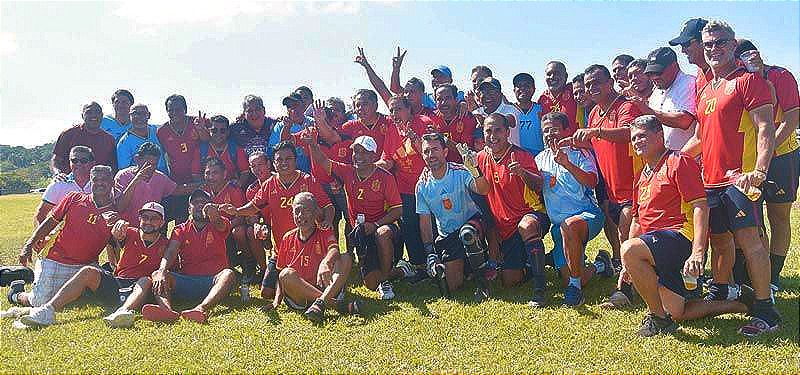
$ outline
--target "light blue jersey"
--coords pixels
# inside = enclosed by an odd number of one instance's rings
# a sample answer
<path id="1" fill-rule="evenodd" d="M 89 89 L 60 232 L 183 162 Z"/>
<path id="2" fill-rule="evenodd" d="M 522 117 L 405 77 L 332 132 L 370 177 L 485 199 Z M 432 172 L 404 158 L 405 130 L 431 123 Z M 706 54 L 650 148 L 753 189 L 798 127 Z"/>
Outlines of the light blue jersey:
<path id="1" fill-rule="evenodd" d="M 129 131 L 124 133 L 119 139 L 117 143 L 117 161 L 118 169 L 121 170 L 135 164 L 134 156 L 137 152 L 139 147 L 146 142 L 151 142 L 159 146 L 161 150 L 161 156 L 158 162 L 157 169 L 168 176 L 169 174 L 168 168 L 164 156 L 165 152 L 156 135 L 157 130 L 157 126 L 153 125 L 148 125 L 148 138 L 143 138 Z"/>
<path id="2" fill-rule="evenodd" d="M 555 162 L 553 151 L 548 148 L 539 153 L 535 158 L 536 163 L 542 175 L 543 181 L 543 195 L 548 216 L 554 224 L 561 223 L 569 217 L 585 212 L 601 213 L 593 189 L 583 185 L 568 171 L 562 166 Z M 586 149 L 564 148 L 571 162 L 584 171 L 597 174 L 597 168 L 592 155 Z"/>
<path id="3" fill-rule="evenodd" d="M 471 188 L 474 184 L 474 178 L 462 165 L 448 162 L 446 174 L 440 179 L 436 179 L 426 167 L 422 173 L 416 186 L 416 213 L 423 215 L 431 215 L 435 217 L 438 231 L 440 236 L 445 236 L 459 230 L 471 218 L 476 215 L 479 211 L 470 194 Z"/>
<path id="4" fill-rule="evenodd" d="M 309 157 L 304 151 L 302 146 L 296 145 L 295 149 L 297 153 L 296 165 L 296 169 L 300 170 L 306 173 L 311 173 L 311 163 Z M 277 122 L 274 127 L 269 140 L 267 152 L 268 157 L 271 159 L 274 152 L 273 148 L 280 142 L 280 133 L 284 126 L 283 122 Z M 304 120 L 303 124 L 292 124 L 290 130 L 290 134 L 297 133 L 310 126 L 314 126 L 313 118 L 306 116 Z"/>
<path id="5" fill-rule="evenodd" d="M 114 138 L 115 143 L 130 129 L 131 123 L 124 125 L 120 124 L 114 117 L 107 115 L 103 117 L 100 125 L 101 129 L 112 135 Z"/>
<path id="6" fill-rule="evenodd" d="M 540 119 L 541 115 L 542 107 L 539 103 L 534 102 L 530 110 L 526 114 L 516 106 L 518 112 L 517 117 L 517 121 L 519 129 L 519 133 L 520 147 L 531 153 L 532 155 L 536 155 L 541 152 L 544 148 L 543 136 Z"/>

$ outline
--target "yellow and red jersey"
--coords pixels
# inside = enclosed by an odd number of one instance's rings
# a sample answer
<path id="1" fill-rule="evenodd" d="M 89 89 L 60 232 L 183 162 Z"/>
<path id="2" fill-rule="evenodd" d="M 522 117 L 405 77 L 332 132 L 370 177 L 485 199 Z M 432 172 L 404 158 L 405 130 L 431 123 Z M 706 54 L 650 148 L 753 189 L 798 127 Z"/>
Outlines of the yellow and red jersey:
<path id="1" fill-rule="evenodd" d="M 707 199 L 700 175 L 700 168 L 695 160 L 677 151 L 669 151 L 649 175 L 641 174 L 636 185 L 635 196 L 633 204 L 633 212 L 637 217 L 642 233 L 659 230 L 671 230 L 678 231 L 689 240 L 693 241 L 694 229 L 692 204 L 697 201 Z"/>
<path id="2" fill-rule="evenodd" d="M 251 200 L 252 204 L 261 209 L 262 216 L 271 228 L 273 240 L 277 244 L 286 232 L 294 228 L 292 205 L 294 197 L 301 192 L 309 192 L 313 194 L 320 208 L 325 208 L 332 204 L 328 196 L 322 189 L 320 183 L 310 175 L 297 170 L 297 177 L 286 185 L 281 182 L 277 175 L 273 175 L 262 184 Z"/>
<path id="3" fill-rule="evenodd" d="M 771 104 L 771 91 L 765 79 L 742 68 L 739 68 L 726 77 L 706 85 L 704 90 L 699 95 L 697 111 L 697 117 L 702 148 L 703 182 L 706 188 L 722 187 L 732 184 L 740 173 L 754 171 L 757 153 L 756 147 L 757 129 L 750 119 L 750 111 L 764 105 Z"/>
<path id="4" fill-rule="evenodd" d="M 161 259 L 164 253 L 168 243 L 168 239 L 164 236 L 160 234 L 157 240 L 149 245 L 145 244 L 141 237 L 139 228 L 128 227 L 126 234 L 124 244 L 120 250 L 119 261 L 115 271 L 115 276 L 125 278 L 138 278 L 148 276 L 159 268 Z"/>
<path id="5" fill-rule="evenodd" d="M 517 146 L 511 145 L 497 161 L 488 150 L 481 150 L 477 155 L 478 166 L 488 181 L 490 186 L 487 198 L 490 209 L 496 221 L 498 231 L 502 239 L 507 239 L 515 232 L 519 223 L 523 216 L 534 211 L 545 212 L 543 201 L 540 193 L 533 190 L 526 184 L 521 176 L 513 175 L 508 167 L 510 163 L 516 161 L 525 169 L 536 174 L 540 174 L 532 154 Z"/>
<path id="6" fill-rule="evenodd" d="M 242 148 L 237 147 L 232 151 L 236 153 L 236 164 L 232 159 L 227 147 L 233 147 L 226 143 L 226 148 L 218 152 L 215 148 L 209 145 L 207 158 L 217 157 L 224 163 L 226 173 L 225 178 L 227 180 L 233 180 L 238 178 L 240 173 L 246 172 L 249 168 L 248 157 Z M 201 157 L 199 148 L 197 148 L 195 157 L 192 160 L 193 165 L 191 170 L 195 173 L 200 173 L 202 169 L 201 162 Z"/>
<path id="7" fill-rule="evenodd" d="M 376 167 L 372 174 L 363 179 L 359 178 L 354 166 L 331 161 L 331 170 L 327 172 L 342 181 L 346 196 L 348 209 L 349 219 L 352 225 L 356 226 L 357 214 L 364 214 L 366 222 L 376 222 L 385 216 L 390 209 L 403 206 L 395 179 L 388 171 Z"/>
<path id="8" fill-rule="evenodd" d="M 450 140 L 456 143 L 462 143 L 468 145 L 472 150 L 475 142 L 474 136 L 477 122 L 473 115 L 467 114 L 468 115 L 454 117 L 450 122 L 446 121 L 443 116 L 437 115 L 431 118 L 437 131 L 442 134 Z M 447 161 L 462 163 L 462 158 L 459 154 L 450 150 L 447 155 Z"/>
<path id="9" fill-rule="evenodd" d="M 317 273 L 320 264 L 330 250 L 334 249 L 338 251 L 338 242 L 332 230 L 316 228 L 314 232 L 309 238 L 304 241 L 299 238 L 299 229 L 295 228 L 285 234 L 278 245 L 276 266 L 279 271 L 289 266 L 298 272 L 301 278 L 312 285 L 317 285 Z"/>
<path id="10" fill-rule="evenodd" d="M 641 170 L 642 166 L 641 158 L 635 155 L 630 142 L 620 143 L 598 138 L 592 138 L 591 142 L 597 158 L 598 164 L 606 184 L 609 200 L 616 203 L 628 202 L 632 200 L 635 178 Z M 619 97 L 608 109 L 606 114 L 601 113 L 601 106 L 595 106 L 589 115 L 588 128 L 614 129 L 628 126 L 637 117 L 643 113 L 632 103 Z"/>
<path id="11" fill-rule="evenodd" d="M 389 128 L 394 126 L 389 117 L 381 114 L 377 114 L 378 118 L 371 128 L 365 125 L 361 119 L 351 120 L 344 123 L 341 128 L 341 134 L 346 135 L 350 138 L 354 139 L 362 135 L 371 136 L 378 146 L 376 153 L 381 155 L 385 138 Z"/>
<path id="12" fill-rule="evenodd" d="M 777 103 L 775 103 L 774 110 L 775 115 L 774 119 L 776 126 L 784 121 L 784 114 L 792 110 L 796 110 L 800 105 L 800 97 L 798 93 L 798 86 L 794 76 L 787 70 L 781 67 L 774 66 L 767 68 L 767 80 L 774 86 Z M 792 134 L 783 142 L 775 145 L 774 156 L 781 156 L 796 150 L 799 147 L 796 135 Z"/>
<path id="13" fill-rule="evenodd" d="M 49 215 L 55 220 L 59 222 L 63 221 L 63 225 L 56 236 L 52 246 L 46 254 L 46 258 L 61 263 L 71 265 L 85 265 L 97 262 L 99 255 L 105 247 L 111 237 L 110 228 L 101 213 L 113 210 L 113 206 L 96 207 L 91 195 L 77 192 L 69 192 L 52 210 Z"/>
<path id="14" fill-rule="evenodd" d="M 192 133 L 191 124 L 187 125 L 182 134 L 177 134 L 170 125 L 164 123 L 157 131 L 157 137 L 167 157 L 168 164 L 170 171 L 170 178 L 178 184 L 184 184 L 192 182 L 192 173 L 196 174 L 200 172 L 200 160 L 199 143 Z"/>
<path id="15" fill-rule="evenodd" d="M 224 227 L 221 231 L 216 229 L 213 224 L 207 223 L 201 230 L 196 226 L 194 220 L 189 220 L 175 227 L 169 240 L 179 242 L 177 263 L 171 268 L 177 272 L 187 275 L 196 276 L 214 276 L 228 266 L 226 247 L 226 240 L 232 229 L 230 221 L 223 217 Z"/>
<path id="16" fill-rule="evenodd" d="M 558 96 L 554 96 L 549 89 L 544 91 L 537 101 L 542 107 L 541 116 L 551 112 L 560 112 L 565 113 L 569 121 L 569 125 L 566 134 L 570 135 L 574 134 L 578 127 L 576 120 L 576 115 L 578 110 L 578 106 L 574 99 L 571 82 L 570 84 L 569 82 Z"/>
<path id="17" fill-rule="evenodd" d="M 387 133 L 381 158 L 385 160 L 391 160 L 395 163 L 393 169 L 399 192 L 402 194 L 414 194 L 415 187 L 421 173 L 425 166 L 425 162 L 422 158 L 421 151 L 414 145 L 406 134 L 406 130 L 392 126 Z M 415 115 L 408 127 L 420 137 L 427 133 L 435 126 L 428 117 Z"/>

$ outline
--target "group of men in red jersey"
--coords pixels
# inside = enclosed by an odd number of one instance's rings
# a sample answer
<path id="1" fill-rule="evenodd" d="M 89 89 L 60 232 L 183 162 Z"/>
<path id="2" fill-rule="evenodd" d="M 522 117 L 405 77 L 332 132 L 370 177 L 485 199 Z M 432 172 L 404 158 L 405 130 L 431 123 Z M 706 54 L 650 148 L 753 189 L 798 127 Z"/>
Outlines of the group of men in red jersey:
<path id="1" fill-rule="evenodd" d="M 453 86 L 451 69 L 440 65 L 431 70 L 433 92 L 429 95 L 418 77 L 401 86 L 400 73 L 405 52 L 396 51 L 389 88 L 375 72 L 360 47 L 356 58 L 375 90 L 361 89 L 353 96 L 351 113 L 341 99 L 316 100 L 305 85 L 282 99 L 288 115 L 278 119 L 268 118 L 260 97 L 246 96 L 240 116 L 232 125 L 226 116 L 188 116 L 185 98 L 174 94 L 164 102 L 170 119 L 148 135 L 139 124 L 148 112 L 124 89 L 112 96 L 116 115 L 103 118 L 101 107 L 93 102 L 83 108 L 83 123 L 61 134 L 52 160 L 58 174 L 50 188 L 62 192 L 41 205 L 36 230 L 19 255 L 25 265 L 35 250 L 42 257 L 32 291 L 24 292 L 22 282 L 11 286 L 8 301 L 35 307 L 19 321 L 29 326 L 55 323 L 55 312 L 88 290 L 118 309 L 104 319 L 113 326 L 131 326 L 136 309 L 148 320 L 173 321 L 182 318 L 205 323 L 212 309 L 238 284 L 260 283 L 266 310 L 284 302 L 318 322 L 331 304 L 341 313 L 359 313 L 359 301 L 346 302 L 345 292 L 352 267 L 357 264 L 363 284 L 386 301 L 395 298 L 393 283 L 401 279 L 413 284 L 428 278 L 445 280 L 440 286 L 448 296 L 469 274 L 479 284 L 474 295 L 480 301 L 490 296 L 490 283 L 498 274 L 504 288 L 532 281 L 531 307 L 547 305 L 545 264 L 551 264 L 562 273 L 566 306 L 583 304 L 582 287 L 592 275 L 618 276 L 617 287 L 603 306 L 617 308 L 630 304 L 636 290 L 649 310 L 637 334 L 648 337 L 677 330 L 675 321 L 733 312 L 748 313 L 752 319 L 739 331 L 749 337 L 776 330 L 781 322 L 773 301 L 790 238 L 789 212 L 796 197 L 799 170 L 797 130 L 799 101 L 796 80 L 786 69 L 765 65 L 753 42 L 738 39 L 726 22 L 691 19 L 672 41 L 698 69 L 696 79 L 681 71 L 672 48 L 660 47 L 641 60 L 622 54 L 612 61 L 612 71 L 596 63 L 568 83 L 566 66 L 557 60 L 546 64 L 544 93 L 533 102 L 534 82 L 532 75 L 520 72 L 513 80 L 516 103 L 508 101 L 488 66 L 476 66 L 471 72 L 472 89 L 464 93 Z M 585 245 L 604 228 L 612 252 L 601 251 L 594 263 L 585 263 Z M 181 312 L 173 308 L 172 297 L 200 303 Z M 125 142 L 139 142 L 134 155 L 117 155 Z M 547 255 L 543 239 L 549 230 L 558 245 Z M 108 248 L 110 267 L 98 267 L 98 255 Z M 713 277 L 704 285 L 702 275 L 709 257 Z M 763 201 L 770 219 L 769 237 L 762 219 Z M 389 116 L 377 112 L 379 96 L 389 109 Z M 168 240 L 165 231 L 170 220 L 177 224 Z M 116 160 L 132 159 L 130 166 L 116 165 Z M 162 156 L 167 170 L 156 170 Z"/>

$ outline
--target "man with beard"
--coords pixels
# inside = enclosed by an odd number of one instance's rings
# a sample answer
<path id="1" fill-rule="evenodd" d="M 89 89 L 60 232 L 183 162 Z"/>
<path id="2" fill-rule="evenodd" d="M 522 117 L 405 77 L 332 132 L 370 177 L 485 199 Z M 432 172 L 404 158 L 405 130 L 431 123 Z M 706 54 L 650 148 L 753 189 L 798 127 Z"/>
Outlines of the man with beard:
<path id="1" fill-rule="evenodd" d="M 148 123 L 150 116 L 149 110 L 146 105 L 138 104 L 131 107 L 130 114 L 131 120 L 131 124 L 127 131 L 121 135 L 117 144 L 117 161 L 119 170 L 125 169 L 135 164 L 134 158 L 140 146 L 146 142 L 150 142 L 161 148 L 157 135 L 157 127 Z M 161 156 L 158 160 L 157 169 L 165 174 L 169 174 L 164 153 L 160 152 Z"/>
<path id="2" fill-rule="evenodd" d="M 276 122 L 274 119 L 265 116 L 265 109 L 262 98 L 254 95 L 247 95 L 242 102 L 243 112 L 237 120 L 229 128 L 229 135 L 240 148 L 244 149 L 247 154 L 250 155 L 258 151 L 266 154 L 272 130 Z"/>
<path id="3" fill-rule="evenodd" d="M 542 106 L 542 115 L 552 112 L 562 112 L 566 114 L 570 122 L 567 134 L 572 135 L 578 129 L 576 119 L 577 107 L 571 85 L 567 83 L 567 75 L 566 66 L 561 61 L 551 61 L 546 65 L 545 72 L 545 80 L 547 88 L 538 99 L 538 103 Z"/>
<path id="4" fill-rule="evenodd" d="M 69 166 L 68 156 L 72 147 L 80 145 L 89 147 L 92 151 L 97 165 L 106 165 L 116 170 L 116 145 L 114 137 L 101 129 L 100 125 L 103 114 L 101 106 L 97 102 L 92 102 L 82 107 L 82 117 L 83 121 L 80 125 L 76 125 L 62 132 L 57 139 L 53 148 L 53 153 L 51 161 L 54 171 L 58 174 L 69 174 L 71 170 Z"/>
<path id="5" fill-rule="evenodd" d="M 625 92 L 628 99 L 634 99 L 640 101 L 646 102 L 652 93 L 653 91 L 653 84 L 645 73 L 645 71 L 647 64 L 647 60 L 643 59 L 635 59 L 628 65 L 627 72 L 628 86 Z"/>

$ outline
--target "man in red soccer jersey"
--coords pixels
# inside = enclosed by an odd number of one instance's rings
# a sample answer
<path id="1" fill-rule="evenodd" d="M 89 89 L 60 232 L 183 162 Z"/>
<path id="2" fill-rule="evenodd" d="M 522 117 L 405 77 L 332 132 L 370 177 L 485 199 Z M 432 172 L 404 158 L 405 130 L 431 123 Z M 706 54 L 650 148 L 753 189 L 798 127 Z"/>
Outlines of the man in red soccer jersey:
<path id="1" fill-rule="evenodd" d="M 275 282 L 271 283 L 272 287 L 268 288 L 263 285 L 265 275 L 277 277 L 275 266 L 276 259 L 271 255 L 273 247 L 272 241 L 269 236 L 269 208 L 267 207 L 254 216 L 245 217 L 245 221 L 248 225 L 247 230 L 247 237 L 250 250 L 258 265 L 259 271 L 253 279 L 261 283 L 261 292 L 262 298 L 271 298 L 274 296 Z M 247 189 L 245 193 L 245 198 L 247 202 L 251 201 L 260 190 L 262 185 L 271 177 L 269 160 L 264 152 L 258 151 L 254 151 L 249 158 L 250 172 L 255 176 L 256 180 Z M 271 256 L 267 259 L 268 254 Z"/>
<path id="2" fill-rule="evenodd" d="M 775 291 L 780 290 L 780 276 L 789 247 L 791 235 L 791 205 L 797 199 L 798 177 L 800 170 L 800 158 L 798 142 L 795 134 L 800 116 L 800 99 L 797 82 L 791 72 L 782 67 L 765 65 L 758 50 L 749 40 L 739 40 L 736 53 L 745 63 L 757 69 L 755 73 L 763 75 L 774 88 L 777 101 L 774 106 L 776 130 L 775 135 L 775 150 L 767 174 L 767 181 L 772 181 L 776 185 L 765 187 L 764 193 L 770 229 L 771 288 Z M 737 248 L 737 264 L 741 256 Z M 734 274 L 738 272 L 735 267 Z"/>
<path id="3" fill-rule="evenodd" d="M 34 282 L 31 292 L 24 293 L 24 283 L 11 283 L 7 296 L 10 303 L 36 307 L 44 304 L 76 273 L 84 266 L 97 264 L 99 255 L 105 247 L 110 237 L 110 233 L 107 220 L 114 222 L 118 218 L 112 198 L 113 172 L 110 166 L 96 165 L 90 171 L 91 194 L 70 192 L 51 210 L 46 219 L 39 225 L 23 247 L 19 255 L 19 261 L 24 267 L 31 263 L 34 250 L 39 254 L 44 250 L 40 247 L 45 244 L 42 240 L 56 228 L 59 224 L 63 224 L 50 248 L 46 250 L 37 266 L 42 269 Z"/>
<path id="4" fill-rule="evenodd" d="M 561 61 L 551 61 L 546 65 L 545 72 L 545 80 L 547 88 L 538 99 L 538 103 L 542 106 L 541 116 L 550 112 L 562 112 L 566 114 L 570 122 L 567 135 L 572 135 L 578 128 L 576 120 L 577 106 L 573 93 L 572 85 L 567 83 L 568 77 L 566 67 Z"/>
<path id="5" fill-rule="evenodd" d="M 437 131 L 445 136 L 447 140 L 447 147 L 449 151 L 447 154 L 447 160 L 453 162 L 461 162 L 461 156 L 456 148 L 456 144 L 465 144 L 474 150 L 475 138 L 482 138 L 475 135 L 477 123 L 473 115 L 469 113 L 461 115 L 459 111 L 459 103 L 457 100 L 458 89 L 452 84 L 444 84 L 439 86 L 435 89 L 436 115 L 431 118 Z"/>
<path id="6" fill-rule="evenodd" d="M 113 136 L 101 129 L 100 127 L 103 114 L 101 106 L 97 102 L 92 102 L 83 106 L 82 111 L 82 124 L 74 126 L 62 132 L 57 139 L 53 148 L 52 163 L 52 167 L 57 174 L 69 174 L 71 171 L 68 158 L 70 151 L 74 146 L 81 145 L 91 148 L 95 158 L 97 165 L 107 165 L 116 170 L 116 144 Z"/>
<path id="7" fill-rule="evenodd" d="M 479 169 L 489 182 L 490 187 L 487 197 L 499 236 L 503 263 L 501 277 L 503 287 L 511 287 L 523 281 L 528 271 L 532 271 L 533 291 L 532 306 L 539 307 L 545 304 L 544 246 L 542 239 L 549 228 L 550 223 L 545 211 L 540 194 L 542 180 L 532 155 L 519 147 L 509 143 L 509 119 L 503 115 L 495 113 L 488 116 L 483 126 L 486 148 L 478 153 L 477 157 Z"/>
<path id="8" fill-rule="evenodd" d="M 377 112 L 378 102 L 378 97 L 374 91 L 365 89 L 359 89 L 353 97 L 355 112 L 358 119 L 346 121 L 341 127 L 341 134 L 353 139 L 363 135 L 369 136 L 376 142 L 378 155 L 382 152 L 384 140 L 389 127 L 392 126 L 389 117 Z"/>
<path id="9" fill-rule="evenodd" d="M 712 75 L 709 65 L 704 56 L 704 52 L 702 44 L 701 33 L 708 21 L 701 18 L 694 18 L 685 22 L 679 36 L 669 41 L 670 46 L 680 46 L 682 52 L 686 57 L 690 64 L 696 65 L 698 68 L 695 81 L 696 93 L 700 93 L 701 91 L 710 80 Z"/>
<path id="10" fill-rule="evenodd" d="M 622 277 L 629 277 L 647 305 L 648 312 L 637 334 L 645 337 L 674 332 L 677 328 L 675 321 L 690 320 L 732 312 L 746 313 L 749 307 L 738 301 L 710 301 L 686 298 L 688 292 L 683 277 L 694 281 L 702 273 L 708 233 L 709 210 L 700 175 L 699 165 L 690 156 L 665 148 L 663 126 L 654 115 L 645 115 L 637 118 L 631 126 L 631 140 L 635 151 L 646 163 L 635 187 L 633 215 L 630 238 L 622 246 L 623 260 L 626 274 Z"/>
<path id="11" fill-rule="evenodd" d="M 238 147 L 232 138 L 229 137 L 229 120 L 224 116 L 218 115 L 210 118 L 207 126 L 210 137 L 209 142 L 198 147 L 199 157 L 194 158 L 192 162 L 197 164 L 192 167 L 193 170 L 199 170 L 206 159 L 215 157 L 220 159 L 224 162 L 225 168 L 225 179 L 229 181 L 234 181 L 240 189 L 246 188 L 251 178 L 248 168 L 247 156 L 243 148 Z M 205 155 L 201 152 L 205 150 Z"/>
<path id="12" fill-rule="evenodd" d="M 266 310 L 276 308 L 284 299 L 289 307 L 303 311 L 305 316 L 312 321 L 319 322 L 324 319 L 324 312 L 327 305 L 333 303 L 341 313 L 358 313 L 358 302 L 346 304 L 342 298 L 337 300 L 336 296 L 341 294 L 346 284 L 351 262 L 342 263 L 339 255 L 346 256 L 346 249 L 341 253 L 335 236 L 331 228 L 318 228 L 317 223 L 320 212 L 315 196 L 309 192 L 300 192 L 292 199 L 292 214 L 296 227 L 285 234 L 278 246 L 278 254 L 277 267 L 280 273 L 277 291 L 273 303 L 265 306 Z"/>
<path id="13" fill-rule="evenodd" d="M 195 190 L 189 197 L 190 219 L 175 227 L 158 269 L 152 274 L 153 292 L 157 304 L 147 304 L 142 307 L 142 316 L 146 320 L 172 322 L 180 317 L 201 323 L 206 322 L 210 311 L 225 297 L 236 282 L 236 277 L 233 271 L 227 267 L 228 263 L 225 242 L 231 230 L 231 222 L 221 215 L 216 204 L 211 203 L 212 196 L 202 190 Z M 196 307 L 180 312 L 172 310 L 172 297 L 193 302 L 202 300 Z"/>
<path id="14" fill-rule="evenodd" d="M 177 184 L 188 184 L 202 180 L 202 172 L 199 164 L 194 160 L 199 158 L 199 142 L 209 140 L 208 130 L 195 121 L 193 117 L 187 115 L 187 104 L 185 98 L 181 95 L 173 94 L 166 99 L 165 104 L 169 120 L 157 129 L 157 136 L 165 154 L 170 173 L 169 177 Z M 177 225 L 186 220 L 188 213 L 188 196 L 170 196 L 164 201 L 166 210 L 167 222 L 174 220 Z"/>
<path id="15" fill-rule="evenodd" d="M 352 166 L 330 160 L 321 151 L 313 138 L 304 139 L 305 143 L 309 144 L 314 165 L 313 172 L 325 178 L 337 178 L 343 181 L 346 194 L 350 221 L 354 229 L 349 235 L 350 242 L 354 244 L 360 265 L 360 271 L 366 287 L 372 290 L 378 290 L 381 299 L 388 300 L 395 298 L 393 288 L 389 280 L 405 276 L 405 272 L 398 268 L 393 268 L 393 264 L 402 257 L 402 248 L 396 242 L 399 229 L 395 223 L 400 218 L 402 211 L 402 203 L 395 179 L 389 172 L 376 166 L 378 145 L 370 136 L 358 136 L 351 146 L 353 151 Z"/>
<path id="16" fill-rule="evenodd" d="M 634 57 L 627 54 L 622 54 L 617 56 L 612 60 L 611 67 L 611 71 L 614 82 L 614 89 L 619 92 L 622 92 L 628 89 L 630 85 L 628 78 L 627 69 L 629 65 L 634 59 Z"/>
<path id="17" fill-rule="evenodd" d="M 737 64 L 734 54 L 736 46 L 734 30 L 723 21 L 710 21 L 703 29 L 702 40 L 705 55 L 714 77 L 698 95 L 697 117 L 698 123 L 695 133 L 682 150 L 692 156 L 702 154 L 703 180 L 709 200 L 713 279 L 707 299 L 729 299 L 728 285 L 734 262 L 734 240 L 743 250 L 749 274 L 757 300 L 751 312 L 752 321 L 739 330 L 743 335 L 752 336 L 778 329 L 781 318 L 771 299 L 769 253 L 759 237 L 759 228 L 762 224 L 762 197 L 758 188 L 766 180 L 769 165 L 774 153 L 775 132 L 771 91 L 767 82 L 762 76 L 748 72 Z"/>
<path id="18" fill-rule="evenodd" d="M 308 191 L 319 197 L 318 201 L 323 211 L 318 224 L 324 228 L 331 228 L 334 210 L 331 202 L 321 188 L 320 183 L 308 174 L 296 169 L 296 147 L 292 142 L 284 141 L 277 144 L 273 155 L 273 167 L 276 172 L 261 184 L 259 189 L 247 203 L 238 205 L 223 205 L 221 208 L 224 213 L 233 216 L 251 217 L 261 214 L 264 219 L 264 224 L 271 229 L 274 246 L 278 245 L 285 234 L 296 226 L 291 215 L 292 209 L 292 200 L 298 193 Z M 262 297 L 269 298 L 273 296 L 278 274 L 269 272 L 265 275 L 262 281 Z"/>
<path id="19" fill-rule="evenodd" d="M 589 146 L 594 150 L 605 184 L 608 197 L 607 214 L 616 225 L 620 243 L 624 242 L 628 237 L 631 217 L 630 213 L 633 194 L 634 177 L 641 168 L 639 158 L 633 156 L 630 143 L 630 130 L 627 126 L 641 113 L 635 105 L 613 90 L 611 75 L 607 68 L 601 65 L 592 65 L 585 70 L 584 75 L 585 86 L 591 98 L 596 104 L 589 116 L 588 128 L 578 130 L 572 138 L 572 144 L 585 147 Z M 612 294 L 607 307 L 619 307 L 629 304 L 631 295 L 618 290 Z M 616 268 L 620 263 L 620 254 L 613 248 L 614 252 L 612 261 Z M 626 292 L 630 291 L 626 283 L 620 286 Z"/>
<path id="20" fill-rule="evenodd" d="M 139 228 L 133 227 L 125 220 L 118 220 L 113 226 L 111 232 L 115 242 L 120 246 L 118 262 L 113 273 L 94 266 L 85 266 L 64 284 L 52 298 L 40 307 L 33 308 L 28 316 L 24 316 L 20 320 L 27 325 L 47 326 L 55 323 L 55 312 L 62 310 L 64 306 L 80 298 L 87 289 L 105 305 L 112 307 L 120 305 L 113 313 L 103 318 L 106 323 L 115 328 L 131 327 L 134 321 L 134 310 L 139 309 L 145 301 L 151 290 L 150 274 L 157 269 L 168 242 L 160 230 L 164 223 L 164 208 L 158 202 L 148 202 L 138 210 Z"/>

